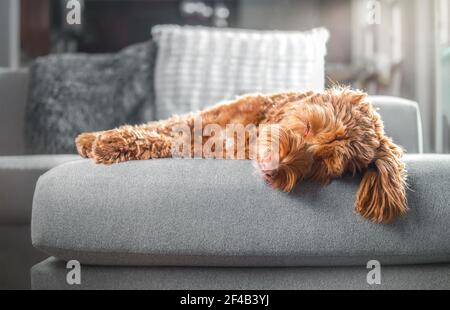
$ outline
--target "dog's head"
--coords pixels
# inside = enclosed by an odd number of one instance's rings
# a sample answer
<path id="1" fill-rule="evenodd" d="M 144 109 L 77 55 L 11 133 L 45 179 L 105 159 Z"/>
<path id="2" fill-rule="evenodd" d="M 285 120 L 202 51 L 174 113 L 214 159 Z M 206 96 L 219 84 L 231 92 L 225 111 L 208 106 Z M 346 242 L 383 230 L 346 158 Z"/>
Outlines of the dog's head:
<path id="1" fill-rule="evenodd" d="M 278 166 L 268 165 L 263 161 L 263 165 L 266 177 L 273 186 L 288 192 L 292 190 L 298 180 L 307 179 L 313 179 L 322 183 L 327 183 L 333 178 L 342 175 L 351 157 L 345 145 L 346 131 L 346 126 L 338 119 L 332 97 L 325 94 L 314 94 L 299 101 L 295 101 L 283 106 L 282 118 L 271 128 L 275 127 L 276 137 L 279 144 L 279 157 Z M 273 143 L 273 139 L 266 142 L 262 143 L 266 149 L 269 143 Z"/>
<path id="2" fill-rule="evenodd" d="M 406 174 L 404 166 L 400 159 L 402 155 L 402 150 L 384 135 L 382 122 L 378 114 L 366 98 L 366 93 L 344 89 L 334 89 L 321 94 L 315 94 L 299 102 L 295 102 L 285 107 L 284 116 L 278 125 L 279 155 L 279 166 L 275 168 L 263 169 L 266 178 L 272 185 L 285 191 L 291 191 L 298 180 L 309 179 L 315 180 L 325 184 L 347 172 L 354 174 L 360 172 L 364 173 L 356 200 L 356 211 L 366 218 L 378 223 L 388 222 L 398 215 L 406 213 L 407 209 L 406 205 L 405 182 Z"/>

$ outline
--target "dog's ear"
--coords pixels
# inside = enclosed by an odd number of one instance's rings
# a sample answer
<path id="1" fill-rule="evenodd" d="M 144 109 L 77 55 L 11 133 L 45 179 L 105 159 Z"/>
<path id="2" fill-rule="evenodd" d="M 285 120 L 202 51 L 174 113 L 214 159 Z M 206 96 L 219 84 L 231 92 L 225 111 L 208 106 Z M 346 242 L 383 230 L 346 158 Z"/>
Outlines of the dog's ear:
<path id="1" fill-rule="evenodd" d="M 406 172 L 404 163 L 401 160 L 402 152 L 401 148 L 396 145 L 388 138 L 383 138 L 381 144 L 376 153 L 372 167 L 366 171 L 361 182 L 357 195 L 355 208 L 358 213 L 365 218 L 371 220 L 376 223 L 387 223 L 396 217 L 406 214 L 408 210 L 406 195 Z"/>

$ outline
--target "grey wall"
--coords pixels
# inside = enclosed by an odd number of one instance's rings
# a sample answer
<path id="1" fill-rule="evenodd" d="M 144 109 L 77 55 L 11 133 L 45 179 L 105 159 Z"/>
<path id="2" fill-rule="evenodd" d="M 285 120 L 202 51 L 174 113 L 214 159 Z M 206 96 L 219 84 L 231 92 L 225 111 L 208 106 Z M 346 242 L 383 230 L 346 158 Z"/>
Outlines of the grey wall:
<path id="1" fill-rule="evenodd" d="M 253 29 L 303 30 L 308 30 L 315 27 L 325 26 L 329 30 L 331 35 L 328 47 L 327 62 L 332 63 L 351 63 L 351 44 L 342 44 L 342 42 L 351 42 L 351 0 L 312 0 L 243 0 L 239 2 L 239 14 L 237 22 L 238 27 Z"/>
<path id="2" fill-rule="evenodd" d="M 20 0 L 0 0 L 0 67 L 17 67 L 19 63 L 19 16 Z"/>

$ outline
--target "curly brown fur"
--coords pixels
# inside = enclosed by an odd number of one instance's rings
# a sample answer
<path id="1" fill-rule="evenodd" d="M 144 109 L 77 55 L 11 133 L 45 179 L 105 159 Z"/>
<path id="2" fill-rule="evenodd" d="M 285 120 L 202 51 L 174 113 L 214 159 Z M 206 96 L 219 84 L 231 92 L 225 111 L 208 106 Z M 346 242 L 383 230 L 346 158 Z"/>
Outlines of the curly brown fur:
<path id="1" fill-rule="evenodd" d="M 272 136 L 259 134 L 259 144 L 267 147 L 275 136 L 279 144 L 279 164 L 276 168 L 271 165 L 265 151 L 258 151 L 257 161 L 264 178 L 274 187 L 287 192 L 291 191 L 299 180 L 311 179 L 326 184 L 348 172 L 353 174 L 364 173 L 356 198 L 355 210 L 365 218 L 377 223 L 386 223 L 408 212 L 405 189 L 406 175 L 405 167 L 401 160 L 402 150 L 385 135 L 382 120 L 363 92 L 340 88 L 328 90 L 322 93 L 283 93 L 267 95 L 247 95 L 229 103 L 223 103 L 203 111 L 183 116 L 175 116 L 167 120 L 153 122 L 139 126 L 126 126 L 103 132 L 81 134 L 76 140 L 77 148 L 81 156 L 93 158 L 96 162 L 108 164 L 131 160 L 171 157 L 173 137 L 172 130 L 175 126 L 186 125 L 194 132 L 194 121 L 196 117 L 201 117 L 203 129 L 209 124 L 217 124 L 224 127 L 229 124 L 256 125 L 264 125 L 268 128 L 276 126 L 277 131 Z M 251 150 L 245 152 L 247 159 Z M 247 149 L 250 143 L 245 143 Z"/>
<path id="2" fill-rule="evenodd" d="M 88 157 L 92 157 L 92 150 L 94 142 L 99 133 L 83 133 L 78 136 L 75 141 L 78 153 L 83 157 L 88 158 Z"/>

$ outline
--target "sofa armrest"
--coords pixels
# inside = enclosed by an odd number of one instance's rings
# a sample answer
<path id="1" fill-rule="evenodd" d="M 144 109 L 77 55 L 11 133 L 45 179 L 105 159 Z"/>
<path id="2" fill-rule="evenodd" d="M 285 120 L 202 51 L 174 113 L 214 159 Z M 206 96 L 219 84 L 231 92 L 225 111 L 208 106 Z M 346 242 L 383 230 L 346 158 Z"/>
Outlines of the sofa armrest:
<path id="1" fill-rule="evenodd" d="M 40 176 L 49 170 L 61 164 L 74 160 L 81 159 L 76 155 L 23 155 L 19 156 L 0 156 L 0 226 L 5 225 L 30 225 L 32 200 L 36 182 Z"/>
<path id="2" fill-rule="evenodd" d="M 28 73 L 26 69 L 15 70 L 0 68 L 0 151 L 0 155 L 19 155 L 24 153 L 24 131 L 25 109 L 28 91 Z"/>
<path id="3" fill-rule="evenodd" d="M 378 109 L 384 123 L 386 132 L 388 136 L 392 137 L 394 142 L 403 147 L 407 153 L 423 153 L 423 143 L 421 118 L 418 103 L 408 100 L 396 97 L 386 96 L 371 96 L 370 99 Z"/>

